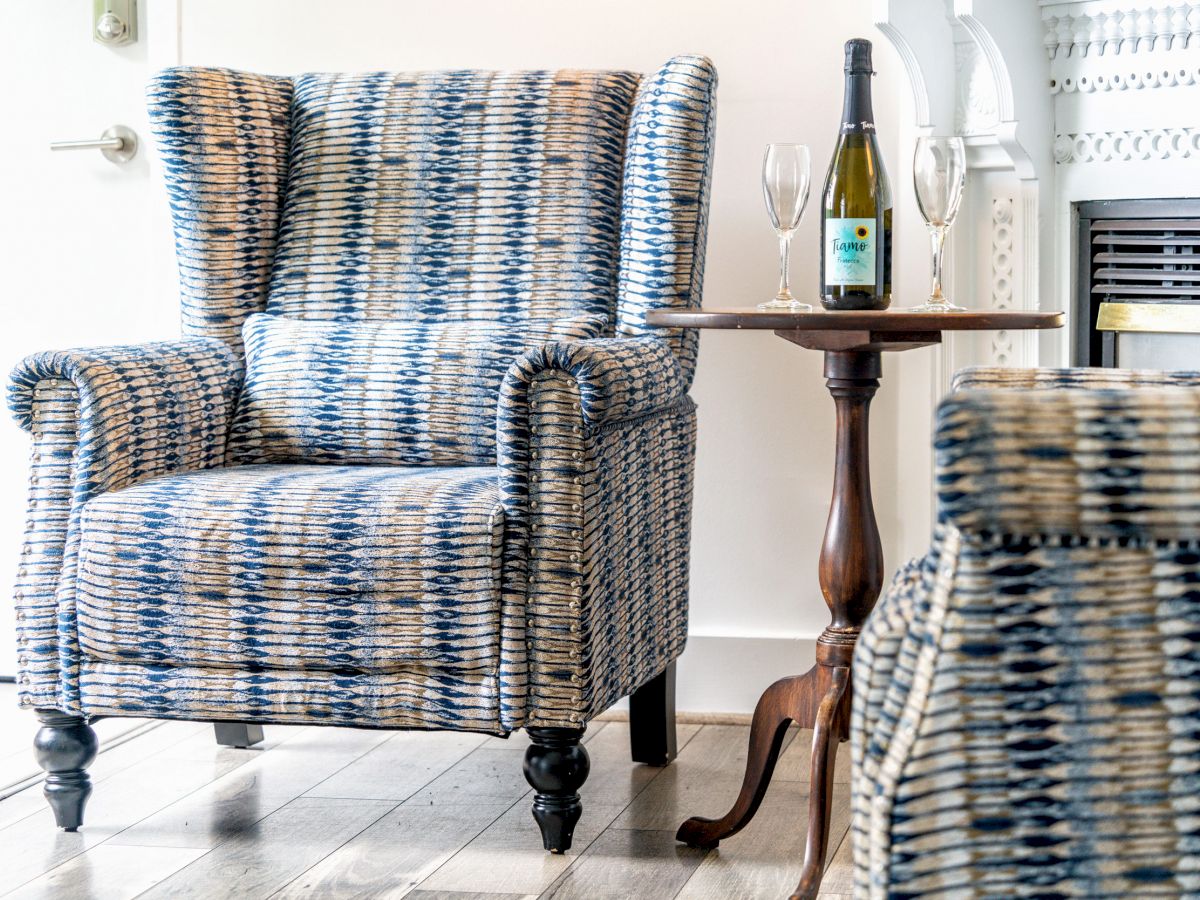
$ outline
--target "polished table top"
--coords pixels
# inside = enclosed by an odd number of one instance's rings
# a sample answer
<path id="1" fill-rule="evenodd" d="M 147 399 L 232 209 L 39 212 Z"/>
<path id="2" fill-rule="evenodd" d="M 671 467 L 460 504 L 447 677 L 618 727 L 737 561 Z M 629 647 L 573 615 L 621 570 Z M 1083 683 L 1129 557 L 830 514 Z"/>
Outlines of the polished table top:
<path id="1" fill-rule="evenodd" d="M 1015 311 L 989 310 L 939 313 L 913 312 L 897 309 L 878 311 L 827 311 L 819 308 L 811 312 L 797 312 L 782 310 L 760 310 L 754 307 L 734 308 L 706 308 L 696 309 L 657 309 L 647 312 L 647 323 L 653 326 L 714 329 L 747 329 L 812 331 L 833 330 L 884 332 L 925 332 L 1016 329 L 1044 329 L 1062 327 L 1065 315 L 1061 312 Z"/>

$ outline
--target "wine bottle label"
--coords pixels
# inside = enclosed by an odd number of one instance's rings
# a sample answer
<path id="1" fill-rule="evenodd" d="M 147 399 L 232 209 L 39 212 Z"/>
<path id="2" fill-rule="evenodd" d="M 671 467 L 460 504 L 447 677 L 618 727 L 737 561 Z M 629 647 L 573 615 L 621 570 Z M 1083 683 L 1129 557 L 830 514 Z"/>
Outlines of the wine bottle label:
<path id="1" fill-rule="evenodd" d="M 857 286 L 874 286 L 876 282 L 876 252 L 877 242 L 875 218 L 831 218 L 826 221 L 825 280 L 828 285 Z"/>

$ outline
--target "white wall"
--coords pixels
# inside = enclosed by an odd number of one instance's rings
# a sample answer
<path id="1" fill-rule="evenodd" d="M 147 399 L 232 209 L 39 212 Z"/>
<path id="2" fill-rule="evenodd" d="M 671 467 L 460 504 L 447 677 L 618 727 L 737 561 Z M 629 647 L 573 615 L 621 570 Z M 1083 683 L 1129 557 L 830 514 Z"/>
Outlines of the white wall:
<path id="1" fill-rule="evenodd" d="M 708 0 L 614 0 L 586 5 L 550 0 L 464 0 L 440 5 L 344 0 L 335 5 L 308 0 L 179 0 L 178 34 L 145 33 L 158 59 L 280 73 L 321 70 L 562 67 L 652 69 L 674 53 L 699 52 L 714 58 L 720 74 L 717 148 L 705 298 L 709 305 L 751 305 L 772 295 L 777 277 L 776 244 L 765 214 L 759 183 L 761 153 L 769 141 L 803 141 L 812 145 L 817 193 L 835 140 L 840 111 L 842 43 L 853 36 L 876 39 L 876 112 L 898 205 L 898 283 L 924 282 L 926 242 L 910 197 L 907 149 L 901 165 L 898 123 L 911 119 L 908 87 L 889 46 L 874 35 L 868 0 L 823 5 L 819 11 L 794 0 L 763 0 L 742 4 Z M 796 348 L 770 334 L 705 333 L 694 393 L 701 409 L 692 580 L 692 639 L 680 676 L 682 708 L 748 712 L 761 689 L 773 678 L 801 671 L 812 663 L 812 643 L 828 620 L 815 574 L 832 482 L 833 409 L 821 377 L 821 355 Z M 876 403 L 873 454 L 876 504 L 889 568 L 925 545 L 929 519 L 928 418 L 931 350 L 886 355 L 884 386 Z M 817 218 L 810 208 L 794 244 L 793 276 L 802 293 L 816 292 Z M 170 284 L 169 237 L 161 216 L 150 240 L 156 284 Z M 23 316 L 14 325 L 13 348 L 38 330 Z M 19 470 L 24 461 L 8 452 L 6 442 L 5 470 Z M 10 503 L 4 509 L 7 523 L 21 515 Z M 174 298 L 156 295 L 153 303 L 171 306 Z"/>

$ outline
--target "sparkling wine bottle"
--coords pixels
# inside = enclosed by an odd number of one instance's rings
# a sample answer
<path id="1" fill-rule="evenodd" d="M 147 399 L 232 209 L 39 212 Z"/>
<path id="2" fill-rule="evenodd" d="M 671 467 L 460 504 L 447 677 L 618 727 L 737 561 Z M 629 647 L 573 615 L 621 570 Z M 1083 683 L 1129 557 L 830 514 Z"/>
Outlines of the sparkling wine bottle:
<path id="1" fill-rule="evenodd" d="M 835 310 L 885 310 L 891 303 L 892 207 L 891 193 L 876 136 L 871 97 L 871 42 L 862 39 L 848 40 L 845 49 L 845 97 L 841 128 L 824 187 L 821 226 L 821 275 L 820 294 L 824 308 Z"/>

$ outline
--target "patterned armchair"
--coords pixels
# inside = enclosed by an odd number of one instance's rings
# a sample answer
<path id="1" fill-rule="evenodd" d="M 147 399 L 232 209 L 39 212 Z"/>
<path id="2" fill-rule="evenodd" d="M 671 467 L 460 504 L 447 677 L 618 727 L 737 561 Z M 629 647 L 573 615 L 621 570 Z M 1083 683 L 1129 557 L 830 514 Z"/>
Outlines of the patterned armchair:
<path id="1" fill-rule="evenodd" d="M 34 436 L 28 531 L 17 585 L 20 704 L 36 708 L 43 724 L 36 745 L 59 826 L 80 826 L 96 744 L 88 717 L 139 716 L 216 721 L 225 740 L 243 745 L 261 737 L 261 722 L 509 733 L 524 726 L 533 740 L 525 764 L 547 850 L 569 848 L 588 760 L 579 742 L 589 719 L 632 692 L 634 758 L 662 766 L 673 756 L 673 662 L 685 646 L 695 409 L 687 394 L 698 350 L 694 335 L 647 328 L 647 309 L 700 304 L 717 77 L 706 58 L 676 57 L 651 76 L 624 72 L 475 72 L 268 77 L 217 69 L 167 69 L 149 87 L 151 118 L 165 161 L 182 287 L 183 339 L 164 343 L 32 355 L 14 370 L 10 402 L 18 422 Z"/>
<path id="2" fill-rule="evenodd" d="M 902 570 L 866 625 L 855 662 L 852 750 L 856 790 L 853 831 L 857 896 L 876 898 L 957 897 L 1200 897 L 1200 464 L 1200 373 L 976 369 L 959 373 L 955 393 L 939 409 L 936 434 L 938 521 L 931 553 Z"/>

